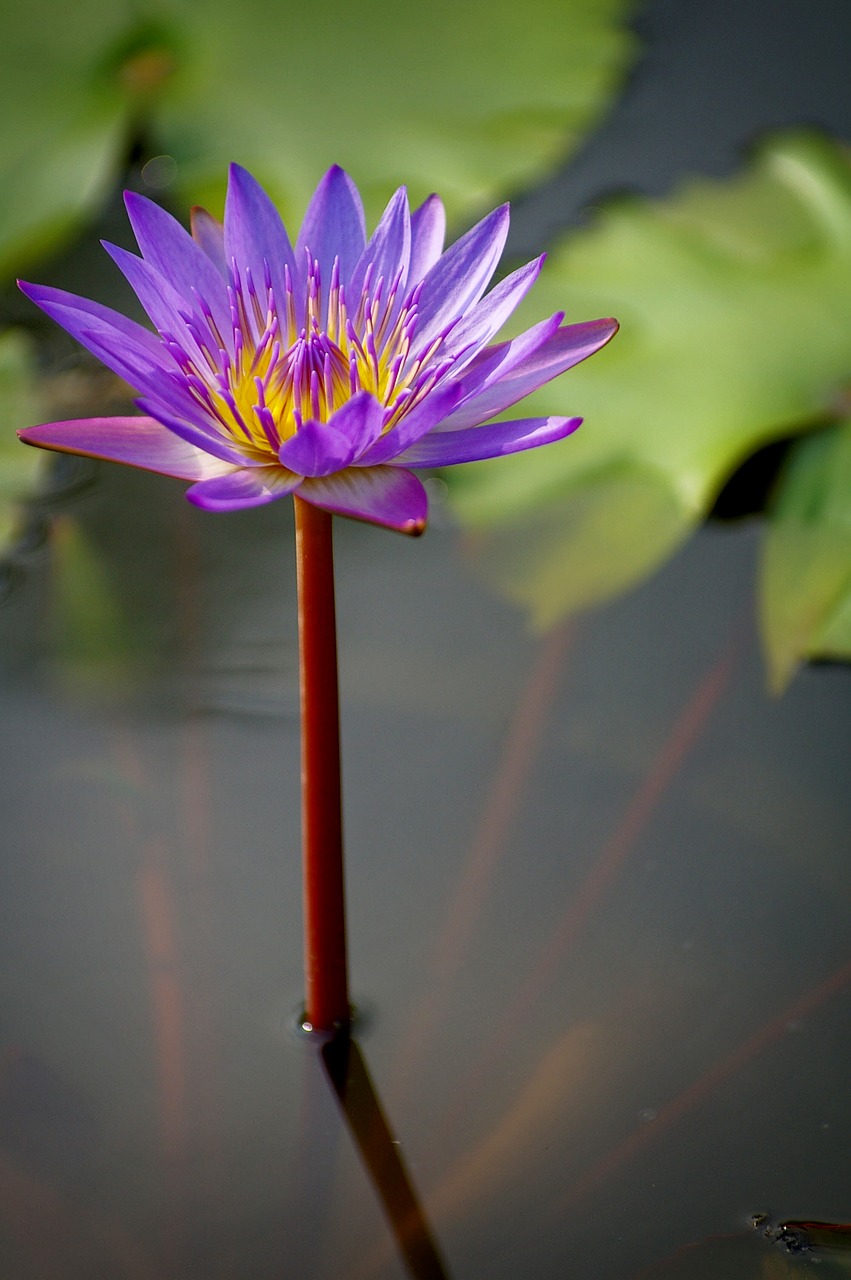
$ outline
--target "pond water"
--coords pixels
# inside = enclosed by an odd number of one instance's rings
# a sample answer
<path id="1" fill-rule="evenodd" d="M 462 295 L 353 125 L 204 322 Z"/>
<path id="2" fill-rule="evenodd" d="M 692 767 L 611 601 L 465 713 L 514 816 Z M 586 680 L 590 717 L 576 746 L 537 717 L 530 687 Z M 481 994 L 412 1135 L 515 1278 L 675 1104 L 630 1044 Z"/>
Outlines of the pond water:
<path id="1" fill-rule="evenodd" d="M 0 616 L 0 814 L 0 1257 L 13 1280 L 205 1280 L 578 1277 L 776 1277 L 838 1274 L 848 1253 L 821 1250 L 792 1257 L 751 1230 L 751 1214 L 841 1222 L 849 1220 L 851 901 L 848 669 L 806 669 L 781 701 L 767 697 L 752 618 L 756 527 L 751 523 L 707 528 L 654 580 L 624 599 L 540 640 L 478 583 L 438 499 L 432 528 L 417 542 L 341 520 L 336 524 L 351 961 L 360 1055 L 350 1058 L 344 1112 L 332 1086 L 346 1071 L 293 1031 L 301 994 L 298 751 L 292 514 L 288 503 L 220 518 L 190 508 L 177 481 L 59 459 L 32 513 L 30 537 L 12 554 Z"/>

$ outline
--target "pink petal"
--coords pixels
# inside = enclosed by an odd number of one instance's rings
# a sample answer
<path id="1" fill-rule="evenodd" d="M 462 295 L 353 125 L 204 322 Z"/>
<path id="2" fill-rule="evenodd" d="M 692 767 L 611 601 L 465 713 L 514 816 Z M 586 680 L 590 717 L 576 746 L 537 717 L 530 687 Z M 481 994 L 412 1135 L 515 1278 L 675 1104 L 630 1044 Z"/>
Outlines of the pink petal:
<path id="1" fill-rule="evenodd" d="M 76 454 L 129 465 L 172 477 L 196 481 L 224 475 L 234 470 L 233 465 L 222 461 L 182 439 L 151 417 L 132 417 L 98 418 L 54 422 L 23 429 L 16 434 L 25 443 L 61 452 Z"/>

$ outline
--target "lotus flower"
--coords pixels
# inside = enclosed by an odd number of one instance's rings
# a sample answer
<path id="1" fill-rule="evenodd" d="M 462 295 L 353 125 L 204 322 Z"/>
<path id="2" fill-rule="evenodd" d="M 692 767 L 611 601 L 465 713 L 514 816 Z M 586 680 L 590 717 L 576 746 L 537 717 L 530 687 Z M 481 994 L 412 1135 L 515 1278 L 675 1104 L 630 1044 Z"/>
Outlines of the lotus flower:
<path id="1" fill-rule="evenodd" d="M 257 506 L 294 493 L 316 507 L 413 534 L 425 528 L 428 495 L 411 467 L 443 467 L 528 449 L 567 436 L 582 420 L 574 417 L 536 417 L 494 422 L 490 420 L 607 343 L 618 326 L 610 319 L 563 326 L 560 312 L 509 341 L 487 346 L 529 290 L 542 268 L 542 255 L 485 292 L 503 250 L 509 223 L 508 206 L 497 208 L 444 252 L 445 214 L 439 197 L 431 196 L 412 214 L 404 187 L 395 192 L 369 241 L 359 191 L 345 171 L 335 166 L 320 180 L 294 247 L 271 200 L 246 170 L 233 165 L 222 225 L 202 209 L 193 211 L 191 235 L 154 202 L 128 192 L 125 202 L 142 257 L 108 244 L 104 246 L 133 287 L 156 333 L 102 305 L 47 286 L 20 284 L 30 298 L 139 393 L 140 416 L 63 421 L 19 431 L 28 444 L 124 463 L 193 482 L 186 497 L 208 511 Z"/>

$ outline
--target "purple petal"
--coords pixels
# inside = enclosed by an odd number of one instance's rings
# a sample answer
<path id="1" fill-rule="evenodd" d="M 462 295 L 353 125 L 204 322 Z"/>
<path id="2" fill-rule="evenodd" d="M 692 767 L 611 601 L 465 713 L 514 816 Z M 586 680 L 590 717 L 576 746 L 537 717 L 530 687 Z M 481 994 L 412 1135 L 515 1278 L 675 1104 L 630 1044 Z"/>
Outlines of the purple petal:
<path id="1" fill-rule="evenodd" d="M 502 327 L 537 280 L 546 255 L 540 257 L 515 271 L 501 281 L 473 308 L 469 311 L 452 331 L 447 343 L 447 351 L 457 351 L 470 346 L 478 349 L 488 342 Z"/>
<path id="2" fill-rule="evenodd" d="M 230 334 L 230 309 L 225 284 L 217 267 L 187 231 L 169 214 L 159 206 L 142 196 L 129 192 L 125 196 L 125 204 L 139 247 L 146 262 L 171 285 L 177 295 L 184 299 L 184 306 L 197 311 L 196 295 L 202 296 L 209 306 L 222 335 L 228 341 Z"/>
<path id="3" fill-rule="evenodd" d="M 270 466 L 241 470 L 235 470 L 226 475 L 199 482 L 186 491 L 186 497 L 197 506 L 209 511 L 230 511 L 267 504 L 291 493 L 302 483 L 302 478 L 278 466 Z"/>
<path id="4" fill-rule="evenodd" d="M 558 329 L 565 313 L 559 312 L 521 334 L 515 339 L 488 347 L 479 351 L 462 368 L 459 379 L 463 383 L 465 403 L 508 373 L 544 345 Z M 453 426 L 453 422 L 446 422 L 447 427 Z M 450 375 L 450 381 L 455 382 L 455 378 Z"/>
<path id="5" fill-rule="evenodd" d="M 198 313 L 197 301 L 192 297 L 183 297 L 169 284 L 168 280 L 147 262 L 124 249 L 103 241 L 105 248 L 127 279 L 156 328 L 163 334 L 169 334 L 179 342 L 197 367 L 205 368 L 206 360 L 194 337 L 187 326 L 185 314 Z M 219 333 L 229 340 L 231 332 L 231 323 L 229 318 L 227 331 Z M 210 339 L 215 350 L 219 346 Z"/>
<path id="6" fill-rule="evenodd" d="M 176 366 L 158 336 L 118 313 L 96 303 L 59 290 L 21 284 L 22 290 L 94 355 L 138 391 L 150 394 L 170 405 L 178 413 L 191 413 L 198 408 L 185 389 L 175 383 Z"/>
<path id="7" fill-rule="evenodd" d="M 185 418 L 179 413 L 170 412 L 169 408 L 153 397 L 142 397 L 135 402 L 138 408 L 161 423 L 166 428 L 190 444 L 235 467 L 241 468 L 267 465 L 262 459 L 236 446 L 232 439 L 219 432 L 214 423 L 199 411 L 191 418 Z"/>
<path id="8" fill-rule="evenodd" d="M 297 432 L 283 443 L 278 453 L 280 463 L 297 474 L 308 477 L 321 477 L 343 469 L 352 461 L 353 453 L 350 442 L 344 434 L 325 423 L 314 420 L 306 420 Z"/>
<path id="9" fill-rule="evenodd" d="M 463 395 L 463 387 L 459 385 L 445 385 L 432 392 L 419 404 L 376 440 L 374 444 L 363 453 L 357 462 L 358 466 L 374 466 L 394 459 L 417 440 L 445 420 Z"/>
<path id="10" fill-rule="evenodd" d="M 297 278 L 296 259 L 281 217 L 268 195 L 250 174 L 240 166 L 234 164 L 230 166 L 224 225 L 225 260 L 229 266 L 234 259 L 245 284 L 244 269 L 249 268 L 258 297 L 264 300 L 264 283 L 267 268 L 277 304 L 283 310 L 286 293 L 284 267 L 288 267 L 292 281 Z"/>
<path id="11" fill-rule="evenodd" d="M 440 432 L 423 437 L 398 457 L 397 461 L 405 465 L 435 467 L 471 462 L 518 452 L 561 439 L 570 434 L 581 424 L 582 418 L 546 417 L 494 423 L 464 430 Z"/>
<path id="12" fill-rule="evenodd" d="M 309 204 L 296 244 L 296 260 L 300 279 L 305 277 L 305 248 L 309 249 L 311 258 L 319 261 L 323 291 L 327 292 L 335 256 L 339 258 L 340 279 L 345 285 L 363 251 L 366 240 L 364 213 L 359 193 L 353 181 L 339 166 L 333 166 L 321 180 Z"/>
<path id="13" fill-rule="evenodd" d="M 16 433 L 25 443 L 61 452 L 71 453 L 129 465 L 185 480 L 201 480 L 226 474 L 232 467 L 180 438 L 154 419 L 138 417 L 97 418 L 56 422 L 26 428 Z"/>
<path id="14" fill-rule="evenodd" d="M 384 278 L 384 297 L 401 268 L 401 279 L 397 296 L 399 303 L 407 280 L 411 245 L 411 224 L 406 188 L 401 186 L 393 195 L 353 271 L 347 287 L 347 296 L 350 307 L 355 308 L 363 288 L 367 269 L 371 264 L 370 293 L 374 291 L 379 278 Z"/>
<path id="15" fill-rule="evenodd" d="M 325 510 L 359 519 L 412 535 L 421 534 L 425 527 L 428 505 L 426 492 L 418 478 L 402 468 L 380 466 L 372 468 L 350 468 L 327 478 L 305 480 L 299 490 L 299 497 Z"/>
<path id="16" fill-rule="evenodd" d="M 334 413 L 326 424 L 312 420 L 305 421 L 296 433 L 284 442 L 278 454 L 279 460 L 283 465 L 303 476 L 322 477 L 344 469 L 377 439 L 381 432 L 384 416 L 384 407 L 368 392 L 359 392 Z"/>
<path id="17" fill-rule="evenodd" d="M 419 283 L 441 256 L 445 240 L 446 218 L 443 203 L 437 195 L 433 194 L 411 215 L 411 252 L 408 279 L 412 286 Z"/>
<path id="18" fill-rule="evenodd" d="M 426 275 L 418 309 L 419 319 L 416 330 L 414 351 L 423 350 L 449 322 L 462 315 L 480 299 L 497 266 L 506 240 L 509 223 L 509 205 L 504 205 L 491 213 L 452 245 Z"/>
<path id="19" fill-rule="evenodd" d="M 190 224 L 192 237 L 201 248 L 227 282 L 228 275 L 224 247 L 224 229 L 222 224 L 205 209 L 195 205 L 190 211 Z"/>
<path id="20" fill-rule="evenodd" d="M 158 337 L 140 324 L 109 308 L 92 301 L 59 289 L 18 281 L 19 287 L 24 294 L 83 344 L 82 332 L 93 329 L 113 333 L 113 339 L 119 346 L 128 342 L 137 350 L 155 360 L 161 358 L 161 345 Z"/>
<path id="21" fill-rule="evenodd" d="M 452 429 L 475 426 L 516 403 L 530 393 L 593 354 L 608 342 L 617 330 L 618 322 L 610 318 L 560 327 L 547 341 L 538 345 L 523 359 L 513 364 L 509 371 L 493 371 L 480 390 L 468 397 L 447 420 L 444 427 Z M 466 379 L 467 369 L 462 376 Z"/>

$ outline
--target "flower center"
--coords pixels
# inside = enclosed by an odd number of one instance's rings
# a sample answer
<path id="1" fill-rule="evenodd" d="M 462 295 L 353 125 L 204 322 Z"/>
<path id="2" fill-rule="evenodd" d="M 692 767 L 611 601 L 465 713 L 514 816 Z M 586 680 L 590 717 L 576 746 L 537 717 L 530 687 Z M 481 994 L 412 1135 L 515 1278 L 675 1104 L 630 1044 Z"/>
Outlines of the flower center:
<path id="1" fill-rule="evenodd" d="M 445 328 L 426 349 L 411 355 L 422 283 L 401 296 L 401 271 L 388 285 L 381 276 L 373 284 L 370 266 L 353 310 L 339 279 L 339 263 L 335 258 L 327 294 L 324 299 L 319 265 L 306 250 L 305 302 L 298 315 L 295 286 L 286 267 L 283 299 L 276 298 L 267 265 L 261 292 L 247 270 L 243 273 L 232 263 L 229 289 L 232 326 L 232 348 L 225 345 L 208 305 L 199 297 L 202 316 L 184 316 L 191 339 L 182 345 L 162 335 L 180 367 L 180 376 L 194 397 L 243 448 L 277 456 L 280 447 L 308 418 L 325 423 L 352 395 L 366 390 L 385 406 L 385 431 L 433 389 L 460 355 L 438 355 L 449 330 Z"/>

